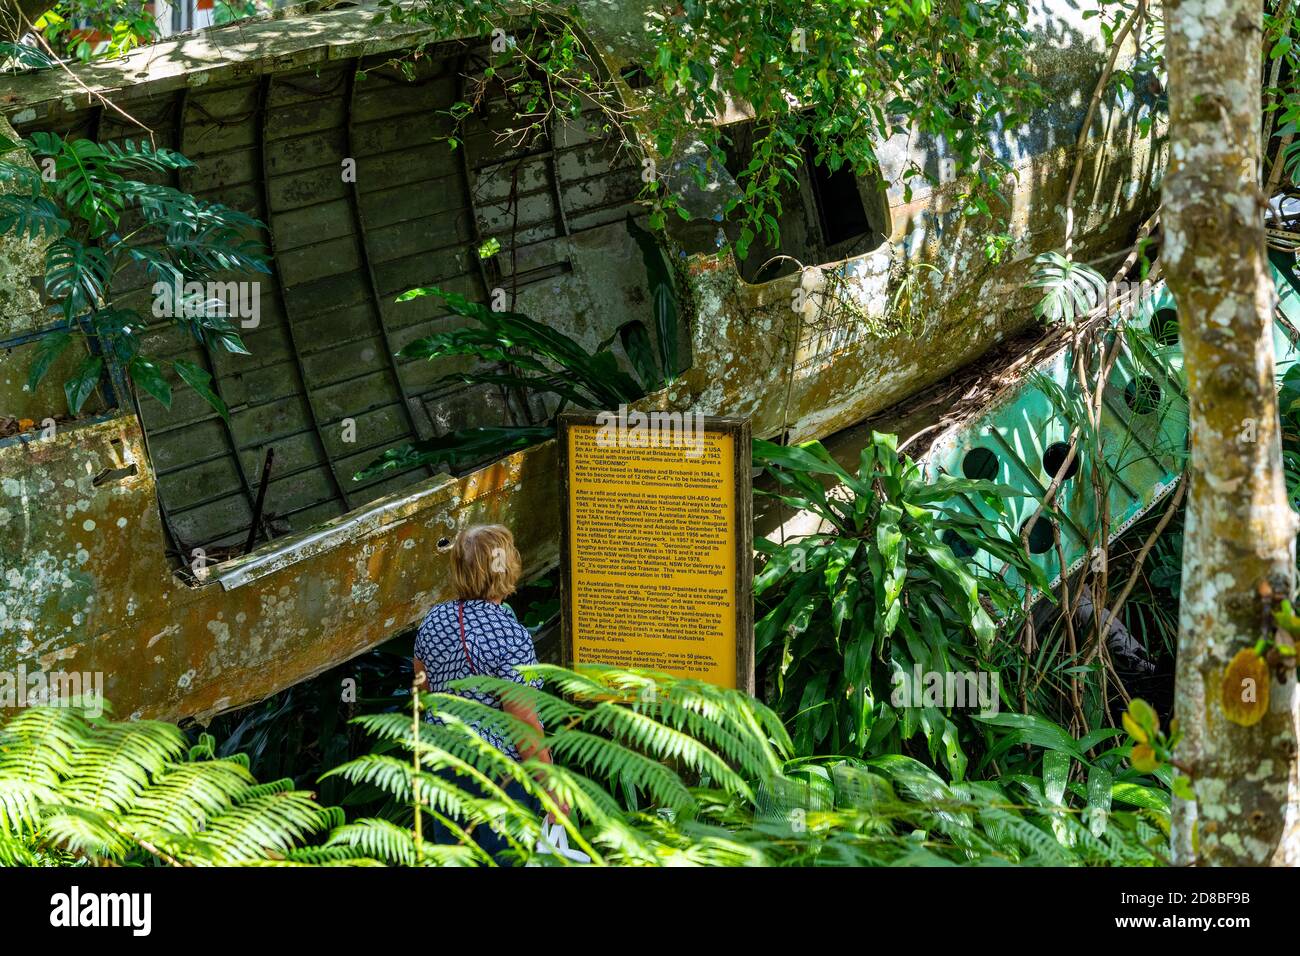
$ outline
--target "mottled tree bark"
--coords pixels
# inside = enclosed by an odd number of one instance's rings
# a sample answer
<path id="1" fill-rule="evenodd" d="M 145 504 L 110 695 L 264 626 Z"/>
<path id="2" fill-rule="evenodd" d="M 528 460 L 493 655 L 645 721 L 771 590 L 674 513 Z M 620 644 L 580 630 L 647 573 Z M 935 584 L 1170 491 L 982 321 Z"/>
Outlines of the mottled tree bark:
<path id="1" fill-rule="evenodd" d="M 1260 56 L 1262 0 L 1165 0 L 1169 73 L 1171 160 L 1163 191 L 1163 267 L 1179 310 L 1190 404 L 1191 459 L 1184 551 L 1175 710 L 1186 736 L 1175 757 L 1190 770 L 1196 801 L 1175 800 L 1174 861 L 1212 865 L 1300 864 L 1296 750 L 1298 713 L 1294 677 L 1282 684 L 1272 677 L 1269 709 L 1259 722 L 1247 727 L 1227 720 L 1222 705 L 1224 672 L 1235 653 L 1272 634 L 1260 585 L 1280 597 L 1293 594 L 1297 521 L 1287 502 L 1282 468 L 1271 331 L 1275 292 L 1267 266 L 1262 195 L 1256 181 L 1260 150 L 1261 98 Z"/>

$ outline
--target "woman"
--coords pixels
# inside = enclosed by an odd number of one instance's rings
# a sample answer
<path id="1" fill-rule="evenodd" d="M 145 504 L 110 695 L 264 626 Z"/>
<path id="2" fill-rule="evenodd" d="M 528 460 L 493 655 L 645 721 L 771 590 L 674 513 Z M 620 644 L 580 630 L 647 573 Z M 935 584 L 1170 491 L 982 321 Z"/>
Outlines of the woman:
<path id="1" fill-rule="evenodd" d="M 446 692 L 451 681 L 484 674 L 541 688 L 541 679 L 526 680 L 517 668 L 538 663 L 531 636 L 503 600 L 515 590 L 521 571 L 520 558 L 510 531 L 502 525 L 480 525 L 468 527 L 457 536 L 451 552 L 451 579 L 456 599 L 433 606 L 418 630 L 414 648 L 415 684 L 430 692 Z M 475 691 L 453 690 L 458 694 L 498 709 L 532 727 L 536 733 L 523 740 L 509 739 L 494 727 L 476 727 L 479 736 L 515 760 L 537 759 L 550 764 L 550 749 L 540 745 L 544 729 L 532 706 L 504 701 L 492 695 Z M 481 847 L 492 856 L 506 848 L 506 841 L 483 825 L 474 836 Z M 536 809 L 537 805 L 520 784 L 512 781 L 505 789 L 512 799 Z M 437 842 L 455 842 L 441 826 L 435 826 Z M 443 771 L 443 775 L 455 781 L 454 771 Z M 465 780 L 455 780 L 463 788 Z"/>

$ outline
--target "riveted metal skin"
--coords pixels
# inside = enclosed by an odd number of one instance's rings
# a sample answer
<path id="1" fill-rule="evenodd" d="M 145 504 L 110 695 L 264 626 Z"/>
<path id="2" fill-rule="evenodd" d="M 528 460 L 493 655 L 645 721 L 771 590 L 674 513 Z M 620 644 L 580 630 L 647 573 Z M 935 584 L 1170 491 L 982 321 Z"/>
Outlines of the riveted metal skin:
<path id="1" fill-rule="evenodd" d="M 1187 410 L 1181 348 L 1177 340 L 1175 303 L 1162 282 L 1137 303 L 1127 325 L 1140 333 L 1126 337 L 1103 394 L 1101 452 L 1109 482 L 1109 541 L 1113 541 L 1177 485 L 1187 453 Z M 1018 530 L 1035 511 L 1056 474 L 1049 466 L 1062 455 L 1074 423 L 1059 399 L 1069 389 L 1074 358 L 1067 346 L 1041 362 L 1019 388 L 1004 395 L 972 419 L 944 432 L 933 442 L 924 458 L 926 473 L 988 478 L 1021 490 L 1025 496 L 1009 500 L 1009 523 Z M 1076 465 L 1058 491 L 1059 525 L 1067 575 L 1074 573 L 1088 558 L 1088 546 L 1100 525 L 1092 479 L 1092 447 L 1081 441 Z M 1275 251 L 1271 256 L 1279 303 L 1272 334 L 1279 383 L 1300 356 L 1300 283 L 1294 257 Z M 1055 585 L 1062 570 L 1046 513 L 1036 523 L 1030 557 Z M 1023 585 L 1014 571 L 979 550 L 968 558 L 1018 585 Z M 985 503 L 964 496 L 955 503 L 959 509 L 992 515 Z"/>

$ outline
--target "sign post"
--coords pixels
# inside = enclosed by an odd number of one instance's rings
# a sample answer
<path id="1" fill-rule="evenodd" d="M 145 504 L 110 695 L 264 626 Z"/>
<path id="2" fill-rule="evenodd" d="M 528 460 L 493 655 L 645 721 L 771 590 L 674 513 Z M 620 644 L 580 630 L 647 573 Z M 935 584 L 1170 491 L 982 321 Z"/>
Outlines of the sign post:
<path id="1" fill-rule="evenodd" d="M 617 412 L 572 412 L 559 415 L 562 519 L 561 585 L 563 654 L 567 664 L 597 663 L 653 670 L 754 692 L 751 448 L 749 420 L 674 412 L 629 412 L 623 407 Z"/>

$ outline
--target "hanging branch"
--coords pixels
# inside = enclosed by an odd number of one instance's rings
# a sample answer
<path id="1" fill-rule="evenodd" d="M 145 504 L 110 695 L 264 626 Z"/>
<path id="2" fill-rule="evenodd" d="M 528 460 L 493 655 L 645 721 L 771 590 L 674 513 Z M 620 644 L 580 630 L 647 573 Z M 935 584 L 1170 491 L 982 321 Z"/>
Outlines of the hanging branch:
<path id="1" fill-rule="evenodd" d="M 1081 177 L 1085 155 L 1084 150 L 1098 106 L 1113 74 L 1119 53 L 1127 36 L 1144 15 L 1146 0 L 1139 0 L 1136 7 L 1113 38 L 1109 58 L 1091 97 L 1084 121 L 1075 144 L 1075 163 L 1064 201 L 1066 221 L 1065 228 L 1064 257 L 1068 260 L 1072 259 L 1074 217 L 1073 212 L 1074 201 Z"/>

